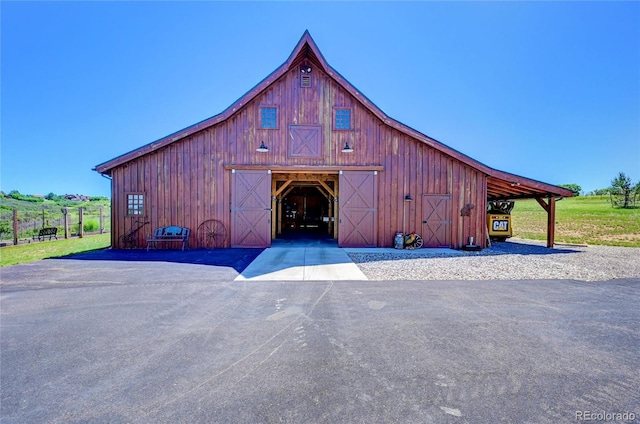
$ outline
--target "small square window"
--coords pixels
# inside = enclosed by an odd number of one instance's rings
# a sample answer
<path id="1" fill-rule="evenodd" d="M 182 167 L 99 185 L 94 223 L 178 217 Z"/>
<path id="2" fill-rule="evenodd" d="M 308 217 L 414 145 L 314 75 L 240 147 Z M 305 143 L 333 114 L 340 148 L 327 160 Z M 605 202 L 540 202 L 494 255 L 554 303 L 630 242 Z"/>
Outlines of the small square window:
<path id="1" fill-rule="evenodd" d="M 277 107 L 261 107 L 261 128 L 273 129 L 277 129 Z"/>
<path id="2" fill-rule="evenodd" d="M 335 130 L 351 130 L 351 109 L 335 109 Z"/>
<path id="3" fill-rule="evenodd" d="M 144 194 L 136 193 L 134 194 L 127 194 L 127 215 L 144 215 Z"/>

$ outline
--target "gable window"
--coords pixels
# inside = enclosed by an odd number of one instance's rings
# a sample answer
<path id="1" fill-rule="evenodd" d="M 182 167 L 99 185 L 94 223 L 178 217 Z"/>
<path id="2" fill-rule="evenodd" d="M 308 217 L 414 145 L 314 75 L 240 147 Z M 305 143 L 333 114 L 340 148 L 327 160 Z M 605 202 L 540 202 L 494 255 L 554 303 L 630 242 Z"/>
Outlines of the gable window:
<path id="1" fill-rule="evenodd" d="M 131 216 L 134 215 L 144 215 L 144 193 L 131 193 L 127 195 L 127 215 Z"/>
<path id="2" fill-rule="evenodd" d="M 277 107 L 263 107 L 259 110 L 261 110 L 261 128 L 270 129 L 277 129 Z"/>
<path id="3" fill-rule="evenodd" d="M 351 109 L 347 108 L 336 108 L 334 115 L 334 126 L 335 130 L 351 130 Z"/>

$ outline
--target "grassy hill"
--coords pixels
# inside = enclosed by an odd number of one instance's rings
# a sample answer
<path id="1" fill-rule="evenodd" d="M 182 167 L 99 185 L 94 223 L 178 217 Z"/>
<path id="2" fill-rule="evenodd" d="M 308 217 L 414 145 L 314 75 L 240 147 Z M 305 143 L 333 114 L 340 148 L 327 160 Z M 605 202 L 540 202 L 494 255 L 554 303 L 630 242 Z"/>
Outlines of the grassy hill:
<path id="1" fill-rule="evenodd" d="M 49 227 L 58 227 L 61 234 L 64 221 L 63 209 L 68 209 L 68 220 L 71 232 L 78 231 L 78 209 L 83 207 L 83 226 L 86 231 L 96 231 L 99 227 L 99 221 L 100 209 L 102 209 L 104 227 L 110 225 L 110 200 L 105 197 L 90 197 L 83 201 L 70 200 L 60 196 L 53 196 L 49 199 L 13 192 L 9 195 L 0 194 L 0 225 L 1 239 L 13 239 L 13 213 L 14 209 L 18 211 L 19 225 L 19 238 L 28 238 L 38 229 L 44 226 Z"/>
<path id="2" fill-rule="evenodd" d="M 10 197 L 0 195 L 0 210 L 5 211 L 11 211 L 15 208 L 23 212 L 37 212 L 42 210 L 43 208 L 62 207 L 79 208 L 77 207 L 92 208 L 97 206 L 110 207 L 110 199 L 102 197 L 89 198 L 92 200 L 84 201 L 80 201 L 68 200 L 61 197 L 53 200 L 30 196 L 21 196 L 25 199 L 17 199 Z"/>
<path id="3" fill-rule="evenodd" d="M 640 247 L 640 208 L 622 209 L 612 207 L 609 196 L 587 196 L 583 197 L 566 198 L 556 203 L 556 231 L 555 240 L 559 243 L 569 243 L 636 247 Z M 522 238 L 540 240 L 546 240 L 546 226 L 547 214 L 535 200 L 517 200 L 512 215 L 513 236 Z"/>

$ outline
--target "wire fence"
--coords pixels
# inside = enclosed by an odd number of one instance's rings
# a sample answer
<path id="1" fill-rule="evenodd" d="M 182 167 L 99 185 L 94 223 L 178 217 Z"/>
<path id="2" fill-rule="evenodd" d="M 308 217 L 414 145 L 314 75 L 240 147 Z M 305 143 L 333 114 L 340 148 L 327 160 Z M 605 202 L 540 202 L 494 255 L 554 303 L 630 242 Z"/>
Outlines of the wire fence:
<path id="1" fill-rule="evenodd" d="M 62 207 L 54 205 L 44 205 L 37 209 L 24 211 L 1 209 L 0 214 L 0 244 L 5 245 L 30 243 L 37 241 L 41 230 L 47 228 L 57 228 L 56 235 L 58 239 L 80 236 L 86 234 L 102 234 L 111 230 L 111 211 L 109 206 L 78 207 Z"/>

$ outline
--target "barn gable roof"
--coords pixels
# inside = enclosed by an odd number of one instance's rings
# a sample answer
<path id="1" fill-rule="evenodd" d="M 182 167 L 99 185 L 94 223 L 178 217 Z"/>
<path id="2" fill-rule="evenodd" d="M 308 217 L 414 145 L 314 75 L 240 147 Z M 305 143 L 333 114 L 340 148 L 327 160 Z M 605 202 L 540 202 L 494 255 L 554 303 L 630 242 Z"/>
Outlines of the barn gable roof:
<path id="1" fill-rule="evenodd" d="M 559 187 L 494 169 L 388 116 L 377 106 L 328 64 L 307 29 L 286 61 L 270 74 L 221 113 L 96 166 L 94 170 L 102 174 L 110 174 L 111 170 L 125 163 L 152 152 L 226 120 L 261 93 L 281 77 L 304 60 L 310 61 L 314 65 L 332 78 L 383 123 L 448 155 L 488 175 L 487 192 L 489 200 L 555 196 L 570 197 L 573 192 Z"/>

